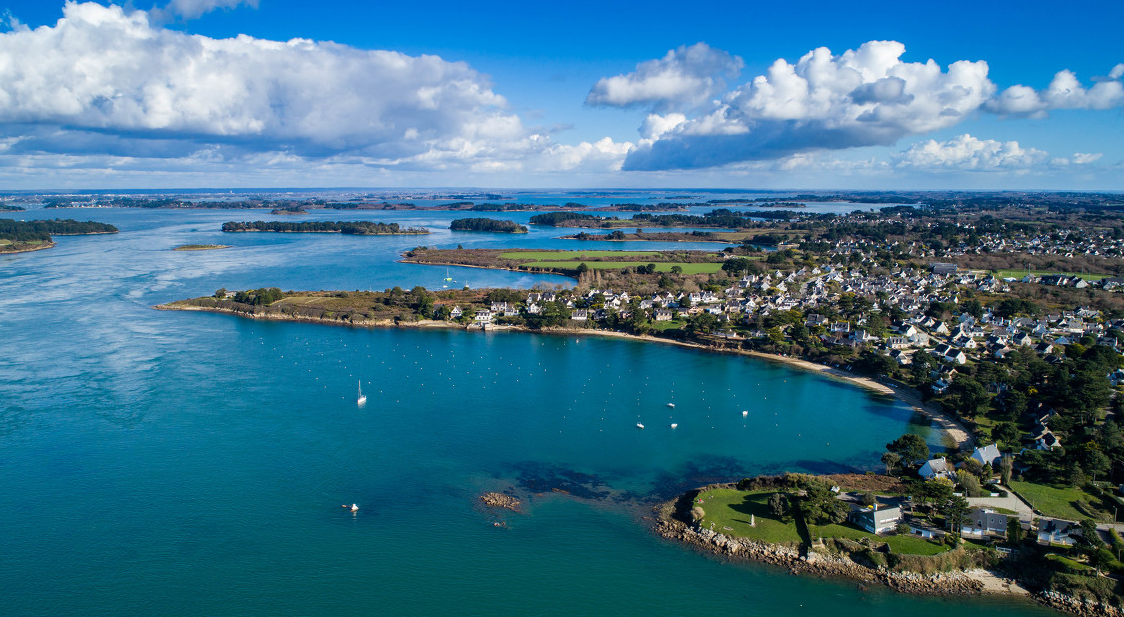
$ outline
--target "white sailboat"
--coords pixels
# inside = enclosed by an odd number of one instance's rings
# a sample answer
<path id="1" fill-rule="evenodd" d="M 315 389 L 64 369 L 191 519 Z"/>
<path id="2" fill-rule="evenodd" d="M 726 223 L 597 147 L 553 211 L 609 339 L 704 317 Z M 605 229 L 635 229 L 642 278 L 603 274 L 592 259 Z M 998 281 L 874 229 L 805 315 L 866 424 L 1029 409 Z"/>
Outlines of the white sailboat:
<path id="1" fill-rule="evenodd" d="M 359 383 L 358 392 L 357 405 L 362 406 L 366 404 L 367 398 L 362 392 L 361 385 L 361 380 Z"/>

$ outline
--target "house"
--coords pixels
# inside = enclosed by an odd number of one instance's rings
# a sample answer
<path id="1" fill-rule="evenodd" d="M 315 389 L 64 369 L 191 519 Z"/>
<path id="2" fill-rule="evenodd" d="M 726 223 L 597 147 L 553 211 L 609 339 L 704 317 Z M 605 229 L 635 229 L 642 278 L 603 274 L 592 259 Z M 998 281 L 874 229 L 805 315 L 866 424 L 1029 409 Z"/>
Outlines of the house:
<path id="1" fill-rule="evenodd" d="M 952 465 L 944 458 L 936 458 L 928 461 L 920 468 L 918 472 L 919 476 L 926 479 L 930 479 L 936 477 L 955 477 L 955 471 Z"/>
<path id="2" fill-rule="evenodd" d="M 578 309 L 573 311 L 571 319 L 575 321 L 588 321 L 588 311 L 585 309 Z"/>
<path id="3" fill-rule="evenodd" d="M 1036 450 L 1051 450 L 1058 447 L 1061 447 L 1061 444 L 1057 437 L 1049 429 L 1045 429 L 1036 439 Z"/>
<path id="4" fill-rule="evenodd" d="M 983 465 L 991 465 L 994 467 L 1002 456 L 998 449 L 996 444 L 991 444 L 984 447 L 976 447 L 970 457 L 978 461 Z"/>
<path id="5" fill-rule="evenodd" d="M 450 312 L 450 317 L 453 319 L 457 319 L 461 317 L 463 313 L 459 306 L 454 306 Z"/>
<path id="6" fill-rule="evenodd" d="M 492 312 L 488 309 L 478 309 L 475 313 L 474 318 L 474 322 L 479 323 L 491 323 L 493 316 Z"/>
<path id="7" fill-rule="evenodd" d="M 1080 526 L 1074 522 L 1057 519 L 1044 518 L 1039 520 L 1037 539 L 1038 544 L 1060 544 L 1068 546 L 1075 544 L 1075 538 L 1072 536 L 1081 536 Z"/>
<path id="8" fill-rule="evenodd" d="M 889 507 L 878 511 L 876 506 L 855 506 L 849 516 L 850 521 L 870 533 L 880 534 L 893 530 L 902 518 L 901 507 Z"/>
<path id="9" fill-rule="evenodd" d="M 825 326 L 830 322 L 827 318 L 822 315 L 816 314 L 810 314 L 806 320 L 804 325 L 807 327 Z"/>
<path id="10" fill-rule="evenodd" d="M 1006 538 L 1007 527 L 1011 518 L 1007 515 L 994 512 L 984 508 L 972 508 L 966 515 L 961 528 L 962 536 L 982 539 L 993 538 Z"/>
<path id="11" fill-rule="evenodd" d="M 673 317 L 672 311 L 665 309 L 659 309 L 655 311 L 655 321 L 671 321 Z"/>

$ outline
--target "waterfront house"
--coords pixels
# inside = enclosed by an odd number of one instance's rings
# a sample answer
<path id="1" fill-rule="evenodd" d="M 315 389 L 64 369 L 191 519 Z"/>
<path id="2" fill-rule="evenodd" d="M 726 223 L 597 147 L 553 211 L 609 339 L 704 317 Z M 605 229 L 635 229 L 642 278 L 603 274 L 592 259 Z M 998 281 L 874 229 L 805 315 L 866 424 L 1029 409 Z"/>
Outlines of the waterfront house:
<path id="1" fill-rule="evenodd" d="M 1044 545 L 1059 544 L 1069 546 L 1074 545 L 1076 541 L 1074 536 L 1081 536 L 1080 526 L 1073 522 L 1064 520 L 1048 518 L 1043 518 L 1039 520 L 1037 538 L 1037 542 Z"/>
<path id="2" fill-rule="evenodd" d="M 928 461 L 919 469 L 918 474 L 921 478 L 930 479 L 936 477 L 944 477 L 955 478 L 955 471 L 946 458 L 936 458 Z"/>
<path id="3" fill-rule="evenodd" d="M 455 305 L 450 312 L 450 317 L 453 319 L 457 319 L 461 317 L 463 313 L 460 307 Z"/>
<path id="4" fill-rule="evenodd" d="M 880 534 L 892 531 L 901 520 L 902 516 L 900 507 L 889 507 L 878 511 L 876 506 L 854 506 L 849 516 L 850 521 L 870 533 Z"/>
<path id="5" fill-rule="evenodd" d="M 980 465 L 986 465 L 990 464 L 994 467 L 1002 456 L 995 443 L 984 447 L 977 447 L 970 456 L 982 464 Z"/>
<path id="6" fill-rule="evenodd" d="M 996 538 L 1006 538 L 1007 529 L 1009 522 L 1012 517 L 983 508 L 973 508 L 966 515 L 961 528 L 961 533 L 966 537 L 981 539 Z"/>
<path id="7" fill-rule="evenodd" d="M 478 309 L 475 313 L 474 318 L 474 322 L 479 323 L 490 323 L 493 318 L 492 312 L 488 309 Z"/>

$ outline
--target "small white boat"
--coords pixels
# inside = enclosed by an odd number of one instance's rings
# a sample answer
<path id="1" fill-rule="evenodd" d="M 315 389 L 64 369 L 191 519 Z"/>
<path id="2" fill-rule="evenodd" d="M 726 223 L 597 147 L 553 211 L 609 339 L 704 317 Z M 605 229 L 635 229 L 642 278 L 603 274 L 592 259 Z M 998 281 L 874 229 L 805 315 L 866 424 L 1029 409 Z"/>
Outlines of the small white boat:
<path id="1" fill-rule="evenodd" d="M 668 402 L 670 403 L 667 403 L 667 407 L 671 408 L 675 408 L 675 405 L 676 404 Z"/>
<path id="2" fill-rule="evenodd" d="M 670 426 L 670 428 L 675 429 L 677 428 L 678 424 L 676 423 L 671 423 Z"/>
<path id="3" fill-rule="evenodd" d="M 742 416 L 745 417 L 748 415 L 748 411 L 747 410 L 743 410 L 742 412 Z"/>
<path id="4" fill-rule="evenodd" d="M 637 424 L 636 422 L 636 427 L 641 430 L 645 428 L 643 424 L 638 422 Z"/>
<path id="5" fill-rule="evenodd" d="M 359 509 L 358 505 L 354 503 L 353 503 L 350 508 L 350 511 L 353 512 L 357 512 Z"/>
<path id="6" fill-rule="evenodd" d="M 358 392 L 357 405 L 362 406 L 366 404 L 367 398 L 362 392 L 361 385 L 361 380 L 359 383 Z"/>

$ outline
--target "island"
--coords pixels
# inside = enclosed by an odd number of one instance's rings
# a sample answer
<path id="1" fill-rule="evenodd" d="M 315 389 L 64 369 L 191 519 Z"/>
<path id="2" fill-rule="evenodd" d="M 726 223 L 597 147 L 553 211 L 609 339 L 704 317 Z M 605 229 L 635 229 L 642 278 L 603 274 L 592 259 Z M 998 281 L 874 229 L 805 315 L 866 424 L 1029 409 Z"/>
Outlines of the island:
<path id="1" fill-rule="evenodd" d="M 25 211 L 25 208 L 20 206 L 10 205 L 4 205 L 0 204 L 0 212 L 16 212 Z"/>
<path id="2" fill-rule="evenodd" d="M 349 235 L 422 235 L 430 233 L 428 229 L 421 227 L 400 227 L 398 223 L 387 223 L 367 221 L 347 221 L 325 222 L 316 221 L 300 222 L 265 221 L 253 221 L 251 222 L 227 222 L 222 225 L 222 232 L 267 232 L 290 233 L 339 233 Z"/>
<path id="3" fill-rule="evenodd" d="M 81 222 L 70 219 L 19 221 L 8 219 L 0 219 L 0 253 L 17 253 L 41 250 L 55 246 L 52 236 L 109 234 L 119 232 L 115 226 L 91 221 Z"/>
<path id="4" fill-rule="evenodd" d="M 230 245 L 200 244 L 186 244 L 175 247 L 173 250 L 178 251 L 191 251 L 216 250 L 229 248 L 232 246 Z"/>
<path id="5" fill-rule="evenodd" d="M 453 220 L 450 225 L 450 230 L 455 231 L 471 231 L 486 232 L 509 233 L 528 233 L 529 229 L 510 220 L 500 220 L 488 218 L 464 218 Z"/>

